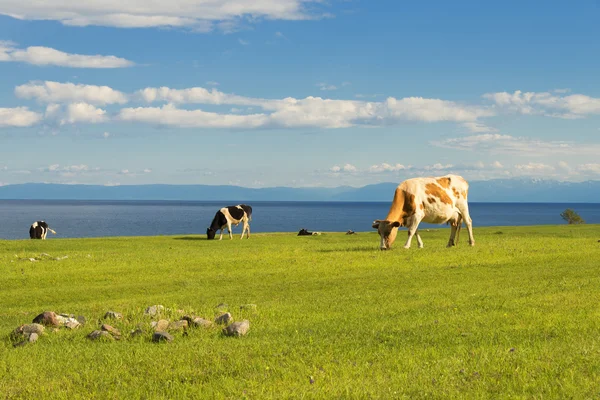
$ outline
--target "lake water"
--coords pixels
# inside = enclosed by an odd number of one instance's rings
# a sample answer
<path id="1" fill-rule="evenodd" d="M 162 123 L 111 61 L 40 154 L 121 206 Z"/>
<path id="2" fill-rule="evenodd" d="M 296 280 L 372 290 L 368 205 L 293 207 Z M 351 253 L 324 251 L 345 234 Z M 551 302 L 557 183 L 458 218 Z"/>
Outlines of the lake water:
<path id="1" fill-rule="evenodd" d="M 115 236 L 144 236 L 159 235 L 204 234 L 217 210 L 225 205 L 236 204 L 229 202 L 148 201 L 68 201 L 0 200 L 0 239 L 27 239 L 30 225 L 37 220 L 44 220 L 59 233 L 51 238 L 69 238 Z M 253 212 L 250 232 L 296 232 L 302 228 L 317 231 L 369 231 L 373 220 L 385 218 L 390 206 L 390 202 L 252 202 Z M 470 210 L 474 226 L 494 226 L 564 224 L 559 214 L 567 208 L 572 208 L 588 223 L 600 223 L 600 203 L 569 204 L 561 203 L 470 203 Z M 241 225 L 234 229 L 234 234 L 241 234 Z M 422 227 L 436 227 L 423 223 Z"/>

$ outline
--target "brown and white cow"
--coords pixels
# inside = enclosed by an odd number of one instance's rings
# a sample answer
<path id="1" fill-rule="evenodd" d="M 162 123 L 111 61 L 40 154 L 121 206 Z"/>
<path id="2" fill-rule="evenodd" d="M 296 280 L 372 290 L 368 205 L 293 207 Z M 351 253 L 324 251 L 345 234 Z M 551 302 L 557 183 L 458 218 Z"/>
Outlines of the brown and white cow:
<path id="1" fill-rule="evenodd" d="M 381 239 L 380 250 L 390 249 L 396 238 L 398 227 L 405 226 L 408 230 L 408 238 L 404 248 L 410 248 L 412 238 L 416 235 L 419 248 L 423 248 L 423 243 L 417 231 L 418 226 L 421 221 L 436 224 L 450 223 L 451 227 L 451 233 L 447 247 L 454 246 L 457 232 L 464 220 L 468 231 L 470 246 L 475 245 L 472 229 L 472 219 L 470 218 L 467 199 L 469 186 L 465 179 L 457 175 L 449 175 L 441 177 L 423 177 L 409 179 L 403 182 L 397 187 L 391 207 L 385 220 L 375 220 L 372 227 L 377 229 Z"/>

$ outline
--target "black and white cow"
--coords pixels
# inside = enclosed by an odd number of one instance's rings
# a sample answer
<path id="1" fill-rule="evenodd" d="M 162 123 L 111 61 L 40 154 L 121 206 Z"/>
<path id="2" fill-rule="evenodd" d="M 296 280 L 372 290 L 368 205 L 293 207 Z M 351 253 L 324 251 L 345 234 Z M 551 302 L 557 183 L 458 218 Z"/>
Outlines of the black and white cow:
<path id="1" fill-rule="evenodd" d="M 297 236 L 314 236 L 321 235 L 321 232 L 313 232 L 309 231 L 304 228 L 302 228 L 299 232 Z"/>
<path id="2" fill-rule="evenodd" d="M 252 207 L 244 204 L 239 204 L 241 205 L 222 207 L 216 214 L 209 228 L 207 228 L 207 239 L 210 240 L 214 239 L 218 229 L 221 231 L 219 240 L 222 240 L 223 234 L 223 230 L 227 227 L 230 239 L 232 239 L 232 229 L 231 225 L 237 226 L 241 221 L 243 224 L 243 230 L 240 239 L 243 239 L 244 233 L 247 232 L 247 238 L 249 238 L 250 230 L 249 222 L 251 221 Z"/>
<path id="3" fill-rule="evenodd" d="M 56 234 L 56 232 L 50 228 L 49 228 L 48 224 L 44 221 L 35 221 L 31 226 L 29 232 L 31 240 L 32 239 L 40 239 L 45 240 L 48 232 L 49 231 L 54 234 Z"/>

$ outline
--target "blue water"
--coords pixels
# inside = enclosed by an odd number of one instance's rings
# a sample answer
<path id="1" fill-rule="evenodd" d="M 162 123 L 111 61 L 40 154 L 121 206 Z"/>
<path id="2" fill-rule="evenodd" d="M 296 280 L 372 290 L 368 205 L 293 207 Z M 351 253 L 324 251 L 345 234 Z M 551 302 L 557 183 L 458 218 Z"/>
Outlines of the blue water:
<path id="1" fill-rule="evenodd" d="M 37 220 L 45 220 L 58 234 L 49 238 L 75 238 L 82 237 L 204 234 L 216 211 L 224 205 L 231 205 L 226 202 L 154 201 L 62 201 L 0 200 L 0 239 L 27 239 L 30 224 Z M 384 219 L 391 203 L 387 202 L 252 202 L 253 212 L 250 232 L 296 232 L 302 228 L 318 231 L 370 231 L 373 219 Z M 563 203 L 471 203 L 470 208 L 474 226 L 540 225 L 549 224 L 565 224 L 559 214 L 567 208 L 573 208 L 588 223 L 600 223 L 600 203 L 569 204 Z M 241 233 L 241 225 L 233 230 L 235 235 Z M 424 223 L 422 227 L 435 227 Z"/>

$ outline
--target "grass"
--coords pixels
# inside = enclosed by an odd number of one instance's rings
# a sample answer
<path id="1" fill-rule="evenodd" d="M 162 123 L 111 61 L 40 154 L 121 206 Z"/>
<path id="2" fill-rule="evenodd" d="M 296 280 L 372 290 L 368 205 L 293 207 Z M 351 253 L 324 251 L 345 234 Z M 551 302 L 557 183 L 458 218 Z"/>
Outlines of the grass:
<path id="1" fill-rule="evenodd" d="M 445 249 L 449 229 L 421 231 L 426 248 L 405 250 L 397 242 L 393 251 L 380 252 L 375 232 L 348 236 L 337 233 L 302 238 L 291 234 L 254 234 L 250 240 L 207 241 L 198 236 L 0 241 L 0 398 L 13 398 L 126 399 L 170 398 L 527 398 L 600 398 L 600 225 L 563 226 L 475 228 L 476 248 L 466 246 L 466 232 L 457 248 Z M 219 328 L 190 330 L 188 336 L 177 334 L 173 343 L 150 343 L 150 318 L 142 316 L 145 307 L 159 303 L 171 309 L 167 317 L 176 319 L 180 310 L 213 319 L 219 303 L 226 303 L 236 320 L 250 319 L 250 334 L 241 338 L 222 337 Z M 14 349 L 7 334 L 45 310 L 85 315 L 89 323 L 75 331 L 62 330 L 43 335 L 37 343 Z M 90 341 L 84 336 L 98 327 L 102 316 L 110 309 L 124 314 L 125 318 L 113 324 L 125 333 L 140 324 L 148 330 L 142 337 L 107 343 Z M 239 309 L 249 302 L 257 305 L 256 311 Z M 38 256 L 37 263 L 21 259 Z"/>

